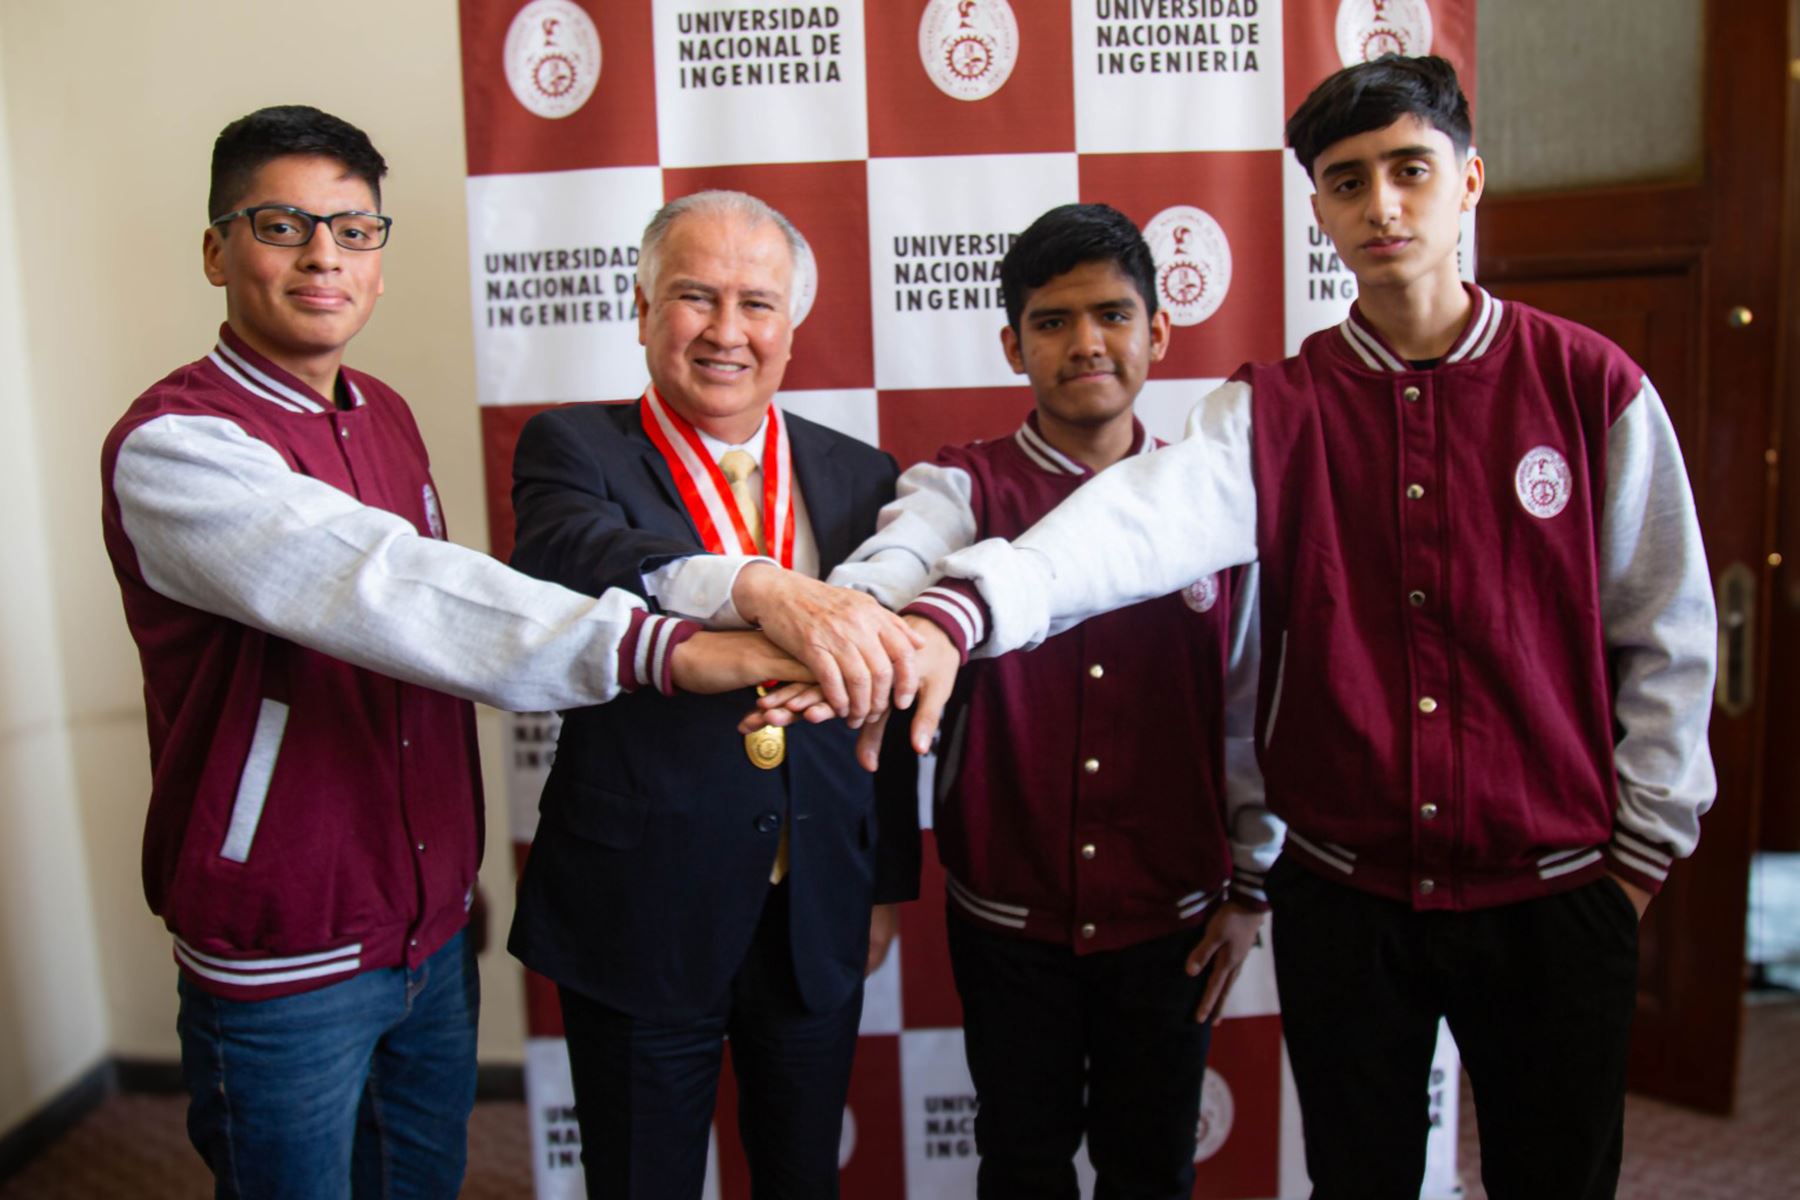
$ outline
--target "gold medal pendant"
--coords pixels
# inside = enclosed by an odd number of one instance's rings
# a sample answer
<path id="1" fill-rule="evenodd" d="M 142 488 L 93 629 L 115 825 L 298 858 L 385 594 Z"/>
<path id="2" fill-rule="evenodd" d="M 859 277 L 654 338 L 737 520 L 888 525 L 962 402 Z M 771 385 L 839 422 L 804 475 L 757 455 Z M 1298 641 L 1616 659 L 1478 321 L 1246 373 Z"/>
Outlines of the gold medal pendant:
<path id="1" fill-rule="evenodd" d="M 765 727 L 744 736 L 745 750 L 750 762 L 758 768 L 768 770 L 780 766 L 785 758 L 785 729 L 773 727 Z"/>
<path id="2" fill-rule="evenodd" d="M 744 736 L 745 752 L 750 762 L 759 769 L 770 770 L 780 766 L 785 759 L 785 729 L 772 726 L 766 726 Z M 766 686 L 760 686 L 756 689 L 759 697 L 768 693 Z"/>

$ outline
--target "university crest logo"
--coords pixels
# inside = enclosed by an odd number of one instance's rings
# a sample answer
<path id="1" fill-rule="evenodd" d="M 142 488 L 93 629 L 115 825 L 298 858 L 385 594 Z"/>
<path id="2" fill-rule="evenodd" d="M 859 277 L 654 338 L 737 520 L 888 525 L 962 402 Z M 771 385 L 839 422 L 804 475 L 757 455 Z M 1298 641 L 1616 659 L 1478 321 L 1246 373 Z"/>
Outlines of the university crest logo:
<path id="1" fill-rule="evenodd" d="M 1232 1093 L 1223 1076 L 1209 1067 L 1205 1072 L 1202 1088 L 1194 1162 L 1203 1162 L 1216 1154 L 1229 1138 L 1234 1121 L 1234 1103 Z"/>
<path id="2" fill-rule="evenodd" d="M 1185 604 L 1195 613 L 1207 613 L 1216 605 L 1220 591 L 1217 574 L 1198 579 L 1184 588 L 1181 594 Z"/>
<path id="3" fill-rule="evenodd" d="M 1175 326 L 1192 326 L 1202 323 L 1217 312 L 1230 288 L 1232 269 L 1231 251 L 1225 233 L 1216 220 L 1199 208 L 1184 205 L 1170 207 L 1157 214 L 1142 230 L 1155 261 L 1159 305 L 1167 310 Z"/>
<path id="4" fill-rule="evenodd" d="M 1572 493 L 1572 475 L 1567 461 L 1561 453 L 1549 446 L 1539 446 L 1528 451 L 1520 461 L 1515 472 L 1515 490 L 1520 503 L 1531 516 L 1546 520 L 1555 517 L 1566 507 Z"/>
<path id="5" fill-rule="evenodd" d="M 561 119 L 578 111 L 592 95 L 600 75 L 602 52 L 598 31 L 588 13 L 571 0 L 532 0 L 517 13 L 509 28 L 504 46 L 503 61 L 508 85 L 521 104 L 535 115 L 548 119 Z"/>
<path id="6" fill-rule="evenodd" d="M 1336 45 L 1342 65 L 1349 66 L 1372 60 L 1386 54 L 1421 56 L 1430 53 L 1432 38 L 1432 22 L 1430 10 L 1425 0 L 1341 0 L 1336 18 Z"/>
<path id="7" fill-rule="evenodd" d="M 919 56 L 926 73 L 938 89 L 956 100 L 980 101 L 994 94 L 1006 83 L 1018 59 L 1019 33 L 1016 18 L 1007 0 L 932 0 L 921 16 L 919 28 Z"/>
<path id="8" fill-rule="evenodd" d="M 422 500 L 428 529 L 431 536 L 440 540 L 445 538 L 445 526 L 439 501 L 434 488 L 429 482 L 422 487 Z"/>

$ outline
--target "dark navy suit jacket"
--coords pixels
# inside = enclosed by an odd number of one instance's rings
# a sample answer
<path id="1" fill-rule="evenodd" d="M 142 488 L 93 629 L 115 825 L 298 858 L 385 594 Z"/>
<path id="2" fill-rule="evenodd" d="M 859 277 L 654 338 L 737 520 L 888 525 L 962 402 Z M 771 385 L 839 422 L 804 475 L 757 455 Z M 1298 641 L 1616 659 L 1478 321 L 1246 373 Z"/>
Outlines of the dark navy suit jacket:
<path id="1" fill-rule="evenodd" d="M 905 743 L 905 721 L 893 720 L 880 774 L 870 777 L 853 760 L 855 734 L 839 721 L 789 730 L 786 764 L 767 772 L 750 765 L 735 725 L 755 704 L 752 688 L 717 696 L 662 696 L 647 688 L 602 705 L 565 713 L 556 759 L 541 800 L 540 824 L 523 873 L 509 948 L 523 963 L 565 986 L 638 1018 L 674 1023 L 693 1020 L 721 1002 L 755 932 L 782 823 L 791 821 L 790 930 L 794 970 L 803 1001 L 814 1012 L 841 1005 L 861 979 L 866 957 L 870 905 L 916 897 L 919 863 L 915 757 Z M 642 575 L 673 559 L 702 551 L 665 461 L 642 431 L 638 405 L 582 404 L 546 411 L 527 423 L 515 452 L 513 497 L 518 529 L 513 566 L 591 595 L 615 586 L 643 594 Z M 812 422 L 785 413 L 797 479 L 826 574 L 872 532 L 879 508 L 893 497 L 897 468 L 891 456 Z"/>

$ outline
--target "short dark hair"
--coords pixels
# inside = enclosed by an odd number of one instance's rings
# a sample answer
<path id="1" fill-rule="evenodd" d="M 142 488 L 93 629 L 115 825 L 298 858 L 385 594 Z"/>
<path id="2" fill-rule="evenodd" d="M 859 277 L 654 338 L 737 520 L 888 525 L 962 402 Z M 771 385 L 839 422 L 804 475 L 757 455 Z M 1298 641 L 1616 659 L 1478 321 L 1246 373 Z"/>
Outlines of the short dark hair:
<path id="1" fill-rule="evenodd" d="M 380 183 L 388 165 L 363 131 L 341 119 L 305 104 L 265 107 L 229 123 L 214 142 L 208 203 L 208 220 L 224 215 L 246 193 L 257 171 L 274 159 L 290 156 L 315 156 L 335 159 L 370 187 L 377 209 L 380 205 Z"/>
<path id="2" fill-rule="evenodd" d="M 1334 73 L 1318 85 L 1290 117 L 1285 128 L 1286 140 L 1310 179 L 1317 159 L 1332 143 L 1385 127 L 1406 116 L 1414 116 L 1449 137 L 1459 157 L 1467 153 L 1472 139 L 1468 102 L 1461 89 L 1453 65 L 1439 56 L 1407 57 L 1388 54 L 1368 62 L 1352 65 Z"/>
<path id="3" fill-rule="evenodd" d="M 1085 263 L 1105 261 L 1115 264 L 1135 285 L 1151 317 L 1157 312 L 1154 257 L 1137 226 L 1125 215 L 1107 204 L 1065 204 L 1043 213 L 1011 245 L 1001 263 L 1001 289 L 1010 326 L 1018 332 L 1027 293 Z"/>

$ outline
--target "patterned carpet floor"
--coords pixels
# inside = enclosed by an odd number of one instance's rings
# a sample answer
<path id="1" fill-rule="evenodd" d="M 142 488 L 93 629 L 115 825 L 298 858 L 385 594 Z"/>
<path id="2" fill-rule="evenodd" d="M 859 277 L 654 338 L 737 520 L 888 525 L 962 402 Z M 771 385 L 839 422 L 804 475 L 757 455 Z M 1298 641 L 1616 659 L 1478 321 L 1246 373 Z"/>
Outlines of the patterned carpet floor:
<path id="1" fill-rule="evenodd" d="M 1633 1095 L 1628 1101 L 1625 1166 L 1618 1195 L 1623 1200 L 1789 1200 L 1800 1195 L 1800 996 L 1764 995 L 1752 1002 L 1747 1013 L 1737 1115 L 1730 1118 L 1709 1117 Z M 210 1177 L 186 1141 L 183 1125 L 185 1098 L 174 1096 L 117 1095 L 0 1188 L 0 1200 L 197 1200 L 210 1195 Z M 514 1102 L 488 1102 L 478 1105 L 470 1127 L 470 1166 L 462 1194 L 465 1200 L 531 1200 L 524 1105 Z M 1459 1158 L 1469 1200 L 1487 1200 L 1481 1184 L 1473 1108 L 1465 1080 Z"/>

